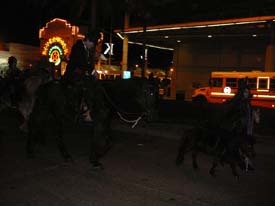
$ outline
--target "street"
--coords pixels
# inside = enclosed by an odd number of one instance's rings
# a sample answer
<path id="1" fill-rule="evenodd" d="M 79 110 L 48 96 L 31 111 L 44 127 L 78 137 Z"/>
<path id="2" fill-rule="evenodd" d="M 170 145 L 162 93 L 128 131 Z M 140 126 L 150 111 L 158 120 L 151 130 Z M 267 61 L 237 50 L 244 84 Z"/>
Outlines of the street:
<path id="1" fill-rule="evenodd" d="M 7 118 L 1 118 L 2 132 L 2 144 L 0 160 L 1 164 L 0 174 L 0 206 L 110 206 L 168 206 L 172 205 L 197 206 L 246 206 L 275 206 L 275 180 L 274 176 L 275 170 L 275 140 L 272 136 L 261 134 L 257 136 L 256 150 L 257 154 L 254 172 L 245 173 L 239 170 L 241 180 L 237 181 L 233 176 L 229 166 L 219 167 L 215 178 L 209 175 L 208 171 L 211 165 L 211 158 L 203 154 L 199 156 L 200 171 L 193 171 L 190 154 L 186 156 L 185 164 L 177 167 L 175 163 L 180 132 L 184 132 L 179 122 L 161 123 L 138 127 L 133 129 L 122 129 L 130 126 L 116 119 L 113 130 L 113 148 L 101 159 L 104 166 L 104 171 L 95 171 L 90 167 L 88 159 L 89 151 L 89 128 L 82 126 L 68 129 L 65 140 L 74 159 L 73 163 L 64 163 L 57 149 L 54 137 L 50 134 L 47 140 L 39 142 L 37 158 L 28 160 L 25 153 L 25 143 L 26 137 L 16 129 L 18 122 L 14 121 L 14 116 Z"/>

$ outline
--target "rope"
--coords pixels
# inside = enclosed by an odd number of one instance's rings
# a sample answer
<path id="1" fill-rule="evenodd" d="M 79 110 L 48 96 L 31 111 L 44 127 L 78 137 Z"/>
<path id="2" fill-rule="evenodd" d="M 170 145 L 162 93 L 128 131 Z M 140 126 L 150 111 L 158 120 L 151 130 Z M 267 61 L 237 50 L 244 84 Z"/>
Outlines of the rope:
<path id="1" fill-rule="evenodd" d="M 122 120 L 128 123 L 132 123 L 134 124 L 130 127 L 134 128 L 142 118 L 142 116 L 145 114 L 138 113 L 134 113 L 122 111 L 122 109 L 117 106 L 112 100 L 110 96 L 108 94 L 105 88 L 101 84 L 101 87 L 100 87 L 103 93 L 107 100 L 115 109 L 117 113 L 121 120 Z M 137 119 L 133 120 L 129 120 L 123 117 L 121 113 L 128 115 L 139 115 L 139 117 Z M 85 111 L 84 109 L 85 113 L 87 110 Z M 83 110 L 82 113 L 84 113 Z"/>
<path id="2" fill-rule="evenodd" d="M 120 108 L 113 102 L 111 98 L 108 94 L 104 87 L 105 86 L 100 87 L 102 88 L 103 92 L 104 93 L 106 98 L 109 102 L 116 110 L 121 112 L 125 114 L 132 115 L 140 115 L 140 113 L 126 112 L 124 111 Z"/>
<path id="3" fill-rule="evenodd" d="M 131 126 L 133 129 L 142 118 L 140 115 L 136 120 L 128 120 L 123 117 L 122 116 L 118 111 L 117 113 L 121 120 L 122 120 L 128 123 L 135 123 Z"/>

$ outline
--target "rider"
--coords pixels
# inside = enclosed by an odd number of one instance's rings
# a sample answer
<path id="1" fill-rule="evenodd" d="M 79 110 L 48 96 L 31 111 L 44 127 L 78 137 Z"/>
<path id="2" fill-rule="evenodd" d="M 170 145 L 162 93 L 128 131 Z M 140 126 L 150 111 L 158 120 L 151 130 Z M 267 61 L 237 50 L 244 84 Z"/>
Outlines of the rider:
<path id="1" fill-rule="evenodd" d="M 95 68 L 95 64 L 97 59 L 96 51 L 97 45 L 102 35 L 98 32 L 92 32 L 85 35 L 84 39 L 77 41 L 72 47 L 68 62 L 64 76 L 65 81 L 67 81 L 73 90 L 72 94 L 73 101 L 75 104 L 76 113 L 80 113 L 80 105 L 86 104 L 85 97 L 85 91 L 87 90 L 85 84 L 82 80 L 89 79 L 93 80 L 97 79 Z M 92 150 L 90 156 L 90 161 L 94 169 L 101 169 L 102 165 L 99 161 L 99 156 L 97 152 L 97 137 L 93 137 L 97 135 L 97 128 L 94 128 L 94 134 L 91 141 L 91 146 Z M 95 114 L 95 111 L 92 112 Z"/>
<path id="2" fill-rule="evenodd" d="M 92 77 L 95 72 L 94 70 L 95 62 L 95 48 L 97 43 L 97 39 L 99 38 L 98 34 L 96 32 L 94 33 L 87 33 L 84 38 L 85 39 L 79 40 L 77 40 L 77 41 L 72 47 L 68 62 L 64 76 L 65 79 L 69 81 L 76 81 L 81 80 L 84 75 L 92 75 Z"/>
<path id="3" fill-rule="evenodd" d="M 231 120 L 232 120 L 233 124 L 233 132 L 239 133 L 246 134 L 247 123 L 251 117 L 251 96 L 250 89 L 247 83 L 247 79 L 239 79 L 238 84 L 238 90 L 235 96 L 228 102 L 229 108 L 228 112 L 227 110 L 226 117 Z"/>
<path id="4" fill-rule="evenodd" d="M 72 89 L 71 96 L 76 111 L 78 111 L 82 100 L 83 92 L 83 81 L 84 77 L 95 79 L 94 76 L 95 72 L 94 68 L 95 64 L 95 49 L 97 41 L 98 36 L 96 32 L 91 33 L 87 33 L 84 38 L 85 39 L 80 39 L 76 41 L 76 42 L 72 47 L 68 62 L 66 68 L 65 75 L 64 73 L 63 79 L 68 85 L 68 87 Z"/>

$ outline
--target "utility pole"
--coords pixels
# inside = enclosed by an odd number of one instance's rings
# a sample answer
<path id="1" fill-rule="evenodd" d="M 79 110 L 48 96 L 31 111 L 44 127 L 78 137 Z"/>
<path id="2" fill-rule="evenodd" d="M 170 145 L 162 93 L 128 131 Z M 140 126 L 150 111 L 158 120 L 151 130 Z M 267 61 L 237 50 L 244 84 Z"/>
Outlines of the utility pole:
<path id="1" fill-rule="evenodd" d="M 112 15 L 110 18 L 110 31 L 109 42 L 111 46 L 112 43 Z M 110 71 L 111 69 L 111 57 L 112 53 L 110 52 L 109 51 L 109 55 L 108 62 Z"/>
<path id="2" fill-rule="evenodd" d="M 89 30 L 92 31 L 96 28 L 96 0 L 91 0 L 90 16 L 90 23 Z"/>
<path id="3" fill-rule="evenodd" d="M 128 68 L 128 38 L 127 34 L 124 34 L 123 39 L 123 49 L 122 66 L 122 72 L 127 70 Z M 127 10 L 125 11 L 124 20 L 124 30 L 128 28 L 129 26 L 129 15 Z"/>
<path id="4" fill-rule="evenodd" d="M 143 59 L 141 69 L 141 77 L 144 78 L 145 78 L 146 71 L 148 66 L 147 63 L 148 65 L 148 49 L 145 41 L 143 41 Z M 145 38 L 147 26 L 147 15 L 145 12 L 144 17 L 143 32 Z"/>
<path id="5" fill-rule="evenodd" d="M 274 26 L 273 22 L 269 22 L 270 32 L 270 41 L 266 48 L 265 66 L 265 71 L 267 72 L 271 72 L 275 70 L 275 53 L 274 36 L 275 36 L 274 32 Z"/>

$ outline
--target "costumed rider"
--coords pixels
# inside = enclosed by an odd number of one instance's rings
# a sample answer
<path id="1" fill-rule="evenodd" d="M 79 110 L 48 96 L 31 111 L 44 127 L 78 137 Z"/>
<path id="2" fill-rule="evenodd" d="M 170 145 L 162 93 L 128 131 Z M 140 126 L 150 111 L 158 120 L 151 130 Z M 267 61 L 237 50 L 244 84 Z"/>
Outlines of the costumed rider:
<path id="1" fill-rule="evenodd" d="M 235 133 L 241 134 L 245 134 L 246 127 L 246 123 L 251 116 L 251 96 L 250 89 L 247 83 L 247 79 L 239 79 L 238 84 L 238 90 L 235 96 L 229 101 L 228 100 L 229 109 L 227 113 L 226 117 L 232 120 L 233 124 L 233 128 L 232 128 Z"/>
<path id="2" fill-rule="evenodd" d="M 73 91 L 70 93 L 72 96 L 72 101 L 78 114 L 86 110 L 81 111 L 83 106 L 87 106 L 86 94 L 88 97 L 91 92 L 87 92 L 86 83 L 90 84 L 89 88 L 94 87 L 96 90 L 97 86 L 97 74 L 95 70 L 95 66 L 97 59 L 100 55 L 97 54 L 100 43 L 102 43 L 102 36 L 100 32 L 91 32 L 86 34 L 83 40 L 78 40 L 72 47 L 65 73 L 63 77 L 68 86 L 72 88 Z M 93 114 L 93 134 L 91 140 L 91 153 L 89 159 L 91 164 L 94 169 L 103 169 L 102 165 L 99 161 L 101 151 L 100 150 L 98 144 L 98 140 L 101 135 L 101 120 L 102 110 L 100 101 L 94 100 L 99 104 L 93 104 L 91 113 Z M 99 92 L 96 96 L 101 94 Z M 86 119 L 83 120 L 86 121 Z"/>
<path id="3" fill-rule="evenodd" d="M 73 81 L 78 81 L 82 79 L 85 75 L 87 76 L 91 76 L 93 79 L 96 75 L 95 74 L 96 71 L 94 70 L 95 64 L 95 48 L 97 43 L 97 39 L 100 37 L 98 32 L 94 32 L 92 33 L 87 33 L 84 38 L 85 39 L 79 40 L 77 40 L 75 44 L 72 47 L 68 62 L 64 76 L 64 78 L 70 82 Z"/>
<path id="4" fill-rule="evenodd" d="M 72 89 L 71 96 L 72 101 L 70 102 L 74 105 L 76 112 L 80 112 L 80 106 L 82 102 L 83 93 L 85 88 L 84 83 L 84 79 L 89 79 L 95 80 L 97 76 L 94 68 L 96 59 L 95 50 L 98 38 L 101 36 L 98 32 L 90 32 L 85 35 L 84 39 L 80 39 L 75 42 L 71 49 L 68 62 L 65 73 L 63 79 L 69 88 Z"/>

